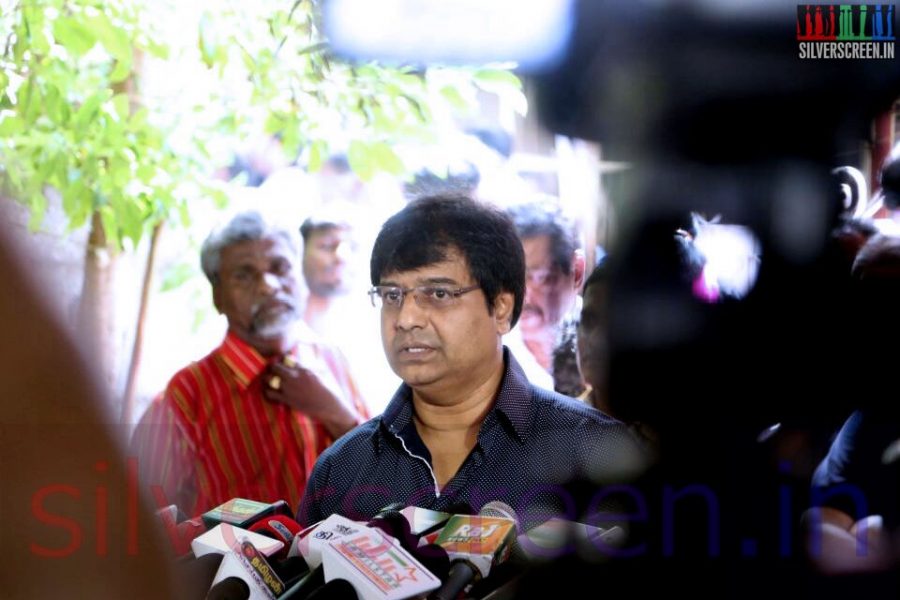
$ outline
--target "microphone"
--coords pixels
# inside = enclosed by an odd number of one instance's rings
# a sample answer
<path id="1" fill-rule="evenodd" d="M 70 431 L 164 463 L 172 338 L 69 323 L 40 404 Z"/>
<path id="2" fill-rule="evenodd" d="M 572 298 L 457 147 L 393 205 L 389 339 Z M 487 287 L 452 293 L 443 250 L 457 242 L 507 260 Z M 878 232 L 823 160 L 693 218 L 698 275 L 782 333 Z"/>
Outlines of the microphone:
<path id="1" fill-rule="evenodd" d="M 324 585 L 310 595 L 308 600 L 358 600 L 359 598 L 353 586 L 347 580 L 337 579 L 324 584 Z"/>
<path id="2" fill-rule="evenodd" d="M 191 552 L 190 542 L 208 529 L 200 518 L 177 520 L 181 513 L 174 503 L 155 512 L 164 528 L 165 534 L 170 543 L 169 547 L 174 557 L 181 558 L 187 555 Z"/>
<path id="3" fill-rule="evenodd" d="M 345 580 L 350 583 L 361 600 L 398 600 L 420 596 L 438 588 L 441 584 L 440 580 L 431 573 L 393 538 L 376 529 L 368 529 L 358 534 L 342 538 L 327 545 L 323 552 L 323 564 L 326 582 Z"/>
<path id="4" fill-rule="evenodd" d="M 366 525 L 362 525 L 341 515 L 333 514 L 324 520 L 306 529 L 296 536 L 288 553 L 288 557 L 300 556 L 304 559 L 310 570 L 305 577 L 288 590 L 286 597 L 301 600 L 322 586 L 326 581 L 323 566 L 322 552 L 329 544 L 346 537 L 359 534 L 371 529 Z M 398 511 L 405 506 L 396 502 L 381 509 L 369 523 L 376 527 L 382 528 L 393 534 L 399 530 L 399 535 L 408 538 L 408 532 L 405 536 L 403 531 L 409 532 L 409 525 Z"/>
<path id="5" fill-rule="evenodd" d="M 437 544 L 446 550 L 451 560 L 449 574 L 441 587 L 428 598 L 434 600 L 453 600 L 471 583 L 487 576 L 493 566 L 506 560 L 515 541 L 517 522 L 514 510 L 503 502 L 495 501 L 485 505 L 477 516 L 455 515 L 449 519 L 437 539 Z"/>
<path id="6" fill-rule="evenodd" d="M 247 530 L 253 523 L 266 516 L 280 514 L 289 517 L 293 516 L 292 512 L 286 501 L 280 500 L 273 503 L 265 503 L 242 498 L 234 498 L 204 513 L 201 517 L 207 528 L 211 529 L 222 522 Z"/>
<path id="7" fill-rule="evenodd" d="M 224 557 L 207 596 L 207 600 L 273 600 L 285 593 L 285 586 L 265 557 L 251 542 L 244 540 L 234 546 Z"/>
<path id="8" fill-rule="evenodd" d="M 286 558 L 294 539 L 301 531 L 301 526 L 293 519 L 281 514 L 276 514 L 262 518 L 249 527 L 249 531 L 263 535 L 267 537 L 281 541 L 285 546 L 273 556 L 280 559 Z"/>
<path id="9" fill-rule="evenodd" d="M 208 554 L 199 558 L 177 562 L 173 567 L 173 577 L 176 582 L 180 593 L 179 597 L 191 600 L 205 598 L 225 555 L 221 554 Z"/>
<path id="10" fill-rule="evenodd" d="M 529 562 L 552 560 L 576 551 L 584 558 L 598 558 L 607 557 L 627 538 L 623 528 L 617 525 L 607 528 L 603 528 L 557 518 L 553 518 L 518 536 L 514 551 L 518 558 L 523 558 Z"/>
<path id="11" fill-rule="evenodd" d="M 284 545 L 281 541 L 272 539 L 263 535 L 222 523 L 191 541 L 191 547 L 196 558 L 211 553 L 226 554 L 238 543 L 245 540 L 250 541 L 264 556 L 272 555 L 279 551 Z"/>

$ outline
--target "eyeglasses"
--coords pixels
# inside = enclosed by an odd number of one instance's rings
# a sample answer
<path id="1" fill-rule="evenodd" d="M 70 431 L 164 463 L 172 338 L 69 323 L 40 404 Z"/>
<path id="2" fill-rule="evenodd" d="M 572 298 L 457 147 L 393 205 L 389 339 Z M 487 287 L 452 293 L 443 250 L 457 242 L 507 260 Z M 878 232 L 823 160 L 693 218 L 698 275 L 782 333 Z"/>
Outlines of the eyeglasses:
<path id="1" fill-rule="evenodd" d="M 404 300 L 407 295 L 411 294 L 420 308 L 431 309 L 443 309 L 453 305 L 459 296 L 480 288 L 479 284 L 468 287 L 454 289 L 440 286 L 418 286 L 406 289 L 394 286 L 375 286 L 368 292 L 373 306 L 385 310 L 399 310 L 402 306 Z"/>

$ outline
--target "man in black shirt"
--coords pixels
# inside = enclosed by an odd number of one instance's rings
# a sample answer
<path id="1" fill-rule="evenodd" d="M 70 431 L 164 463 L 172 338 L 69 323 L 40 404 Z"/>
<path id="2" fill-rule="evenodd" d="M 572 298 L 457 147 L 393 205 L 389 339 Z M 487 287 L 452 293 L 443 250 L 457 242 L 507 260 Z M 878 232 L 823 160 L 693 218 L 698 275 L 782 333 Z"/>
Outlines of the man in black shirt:
<path id="1" fill-rule="evenodd" d="M 525 268 L 522 246 L 509 219 L 497 210 L 463 197 L 438 196 L 415 201 L 386 222 L 376 241 L 371 262 L 372 302 L 380 312 L 383 345 L 391 367 L 404 382 L 381 417 L 372 420 L 339 440 L 320 457 L 301 503 L 298 519 L 308 525 L 336 512 L 354 519 L 367 519 L 388 503 L 397 502 L 441 510 L 464 502 L 476 511 L 487 502 L 498 499 L 511 504 L 525 524 L 537 524 L 555 515 L 574 520 L 578 511 L 602 509 L 607 501 L 603 484 L 617 483 L 640 468 L 642 459 L 624 425 L 570 398 L 532 386 L 500 339 L 515 325 L 523 305 Z M 574 480 L 589 482 L 590 493 L 573 494 L 565 484 Z"/>

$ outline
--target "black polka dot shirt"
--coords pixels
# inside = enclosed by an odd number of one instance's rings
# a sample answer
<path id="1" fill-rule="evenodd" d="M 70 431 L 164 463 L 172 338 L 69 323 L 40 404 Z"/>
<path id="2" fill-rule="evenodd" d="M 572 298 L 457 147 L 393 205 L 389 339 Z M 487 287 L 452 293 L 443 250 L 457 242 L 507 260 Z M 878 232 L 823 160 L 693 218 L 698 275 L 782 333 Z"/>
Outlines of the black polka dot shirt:
<path id="1" fill-rule="evenodd" d="M 569 397 L 532 386 L 508 349 L 504 349 L 505 373 L 494 405 L 482 424 L 476 446 L 447 485 L 439 490 L 431 466 L 430 454 L 415 429 L 410 388 L 404 384 L 398 390 L 383 414 L 346 434 L 319 457 L 298 510 L 298 521 L 308 526 L 336 512 L 353 520 L 368 520 L 383 507 L 395 502 L 437 510 L 477 513 L 484 504 L 499 499 L 513 507 L 524 527 L 535 525 L 555 516 L 576 520 L 578 515 L 602 509 L 610 491 L 638 469 L 644 459 L 625 425 Z"/>

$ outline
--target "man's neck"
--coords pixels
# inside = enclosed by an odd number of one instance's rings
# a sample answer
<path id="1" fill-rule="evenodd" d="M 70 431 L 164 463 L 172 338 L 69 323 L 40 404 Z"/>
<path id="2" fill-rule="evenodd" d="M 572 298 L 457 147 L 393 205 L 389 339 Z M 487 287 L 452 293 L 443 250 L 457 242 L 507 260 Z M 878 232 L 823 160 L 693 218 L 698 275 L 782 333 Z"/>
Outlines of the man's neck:
<path id="1" fill-rule="evenodd" d="M 523 342 L 528 350 L 543 369 L 548 372 L 552 372 L 552 361 L 553 347 L 555 342 L 554 337 L 542 332 L 532 337 L 523 335 Z"/>
<path id="2" fill-rule="evenodd" d="M 493 405 L 504 372 L 502 359 L 499 366 L 477 385 L 456 392 L 454 396 L 445 395 L 439 398 L 414 390 L 413 401 L 415 412 L 414 423 L 421 439 L 431 454 L 433 470 L 437 484 L 441 489 L 452 479 L 476 444 L 481 425 Z"/>
<path id="3" fill-rule="evenodd" d="M 234 335 L 249 345 L 261 355 L 267 358 L 273 356 L 283 355 L 289 352 L 294 345 L 296 336 L 292 333 L 286 333 L 278 336 L 263 338 L 252 336 L 243 335 L 239 332 L 231 330 Z"/>
<path id="4" fill-rule="evenodd" d="M 304 320 L 310 328 L 321 335 L 325 320 L 325 316 L 331 305 L 333 298 L 311 294 L 307 298 L 306 308 L 304 314 Z"/>
<path id="5" fill-rule="evenodd" d="M 412 398 L 418 424 L 429 430 L 437 432 L 467 429 L 480 427 L 481 422 L 492 407 L 504 373 L 503 359 L 484 377 L 466 388 L 446 391 L 413 390 Z"/>

